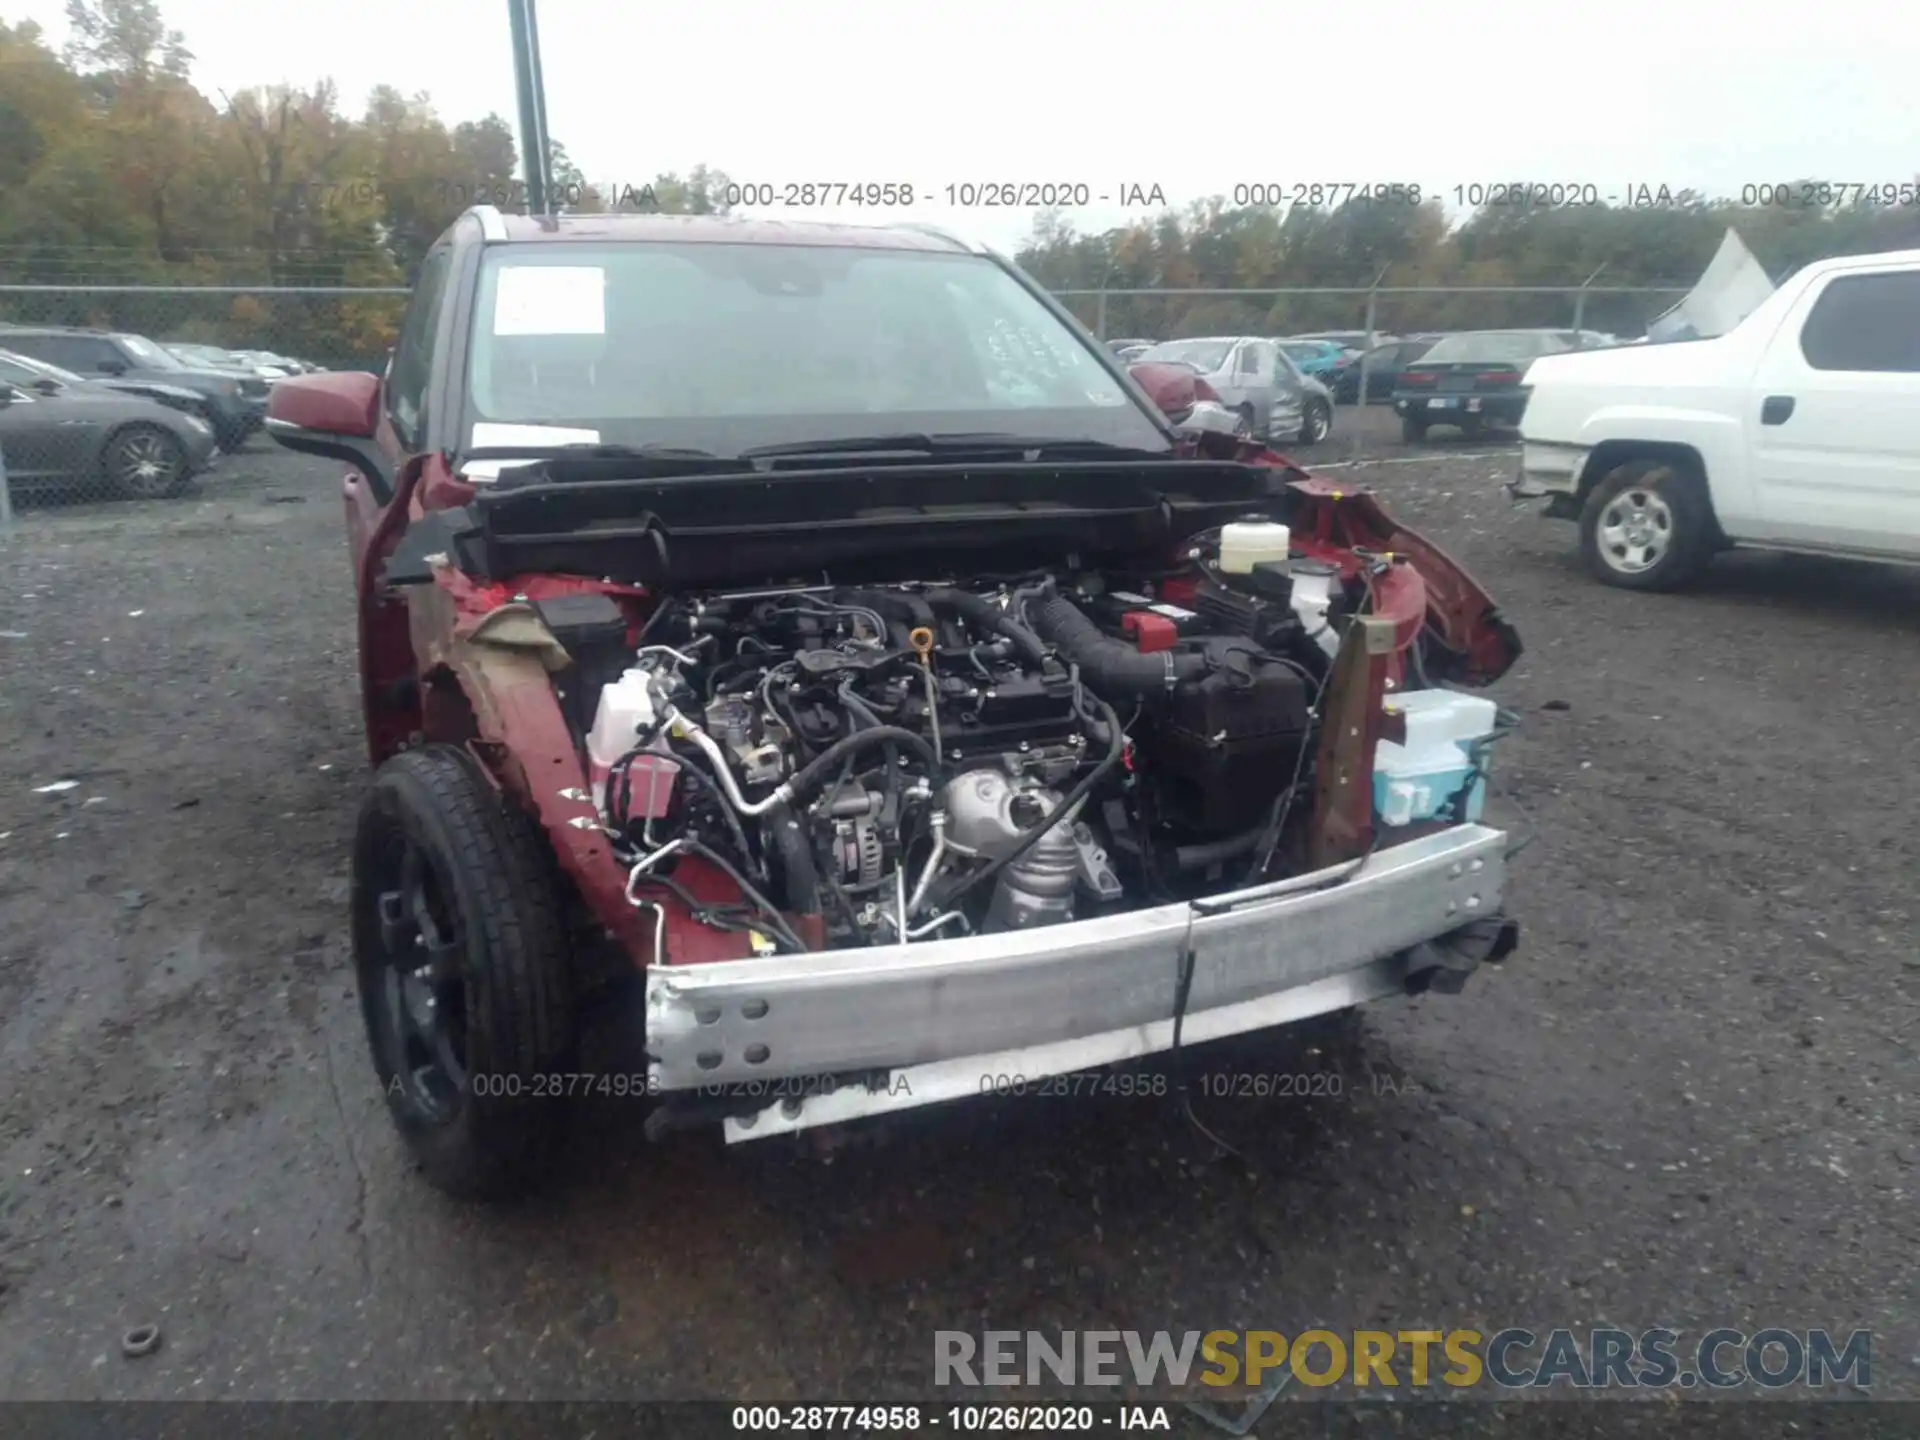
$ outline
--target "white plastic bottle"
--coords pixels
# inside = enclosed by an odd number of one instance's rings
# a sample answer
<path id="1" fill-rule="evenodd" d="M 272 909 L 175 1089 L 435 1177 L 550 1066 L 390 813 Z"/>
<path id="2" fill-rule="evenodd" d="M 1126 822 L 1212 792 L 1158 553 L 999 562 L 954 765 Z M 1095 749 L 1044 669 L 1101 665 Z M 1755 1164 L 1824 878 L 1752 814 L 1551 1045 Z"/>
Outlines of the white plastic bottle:
<path id="1" fill-rule="evenodd" d="M 1233 575 L 1251 574 L 1256 564 L 1262 562 L 1277 562 L 1284 564 L 1289 560 L 1291 548 L 1290 528 L 1284 524 L 1268 522 L 1233 522 L 1222 526 L 1220 548 L 1220 567 L 1223 573 Z"/>
<path id="2" fill-rule="evenodd" d="M 656 713 L 648 687 L 652 673 L 636 666 L 602 688 L 593 725 L 586 740 L 590 787 L 603 818 L 609 813 L 607 783 L 612 765 L 636 746 L 643 732 L 656 725 Z M 657 765 L 636 763 L 631 778 L 632 800 L 630 807 L 631 819 L 651 818 L 665 802 L 654 800 Z M 666 775 L 668 791 L 678 767 L 669 758 L 660 757 L 670 768 Z"/>

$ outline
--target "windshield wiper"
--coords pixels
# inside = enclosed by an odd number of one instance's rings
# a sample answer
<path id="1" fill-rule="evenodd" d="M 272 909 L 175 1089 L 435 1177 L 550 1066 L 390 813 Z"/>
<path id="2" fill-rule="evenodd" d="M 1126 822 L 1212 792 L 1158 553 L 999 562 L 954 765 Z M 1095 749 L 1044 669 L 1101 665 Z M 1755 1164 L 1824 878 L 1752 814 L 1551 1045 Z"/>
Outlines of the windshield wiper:
<path id="1" fill-rule="evenodd" d="M 1106 457 L 1154 458 L 1166 453 L 1082 437 L 1036 437 L 1000 432 L 896 432 L 755 446 L 738 453 L 741 460 L 840 455 L 895 454 L 941 455 L 1009 451 L 1038 454 L 1076 453 Z"/>

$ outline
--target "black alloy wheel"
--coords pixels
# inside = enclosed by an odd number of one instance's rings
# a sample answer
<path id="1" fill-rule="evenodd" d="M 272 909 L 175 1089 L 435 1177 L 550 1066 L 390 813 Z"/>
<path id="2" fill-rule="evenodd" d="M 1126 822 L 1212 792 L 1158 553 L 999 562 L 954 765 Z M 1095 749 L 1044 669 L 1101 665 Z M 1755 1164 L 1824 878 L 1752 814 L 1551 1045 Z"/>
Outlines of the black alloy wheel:
<path id="1" fill-rule="evenodd" d="M 544 839 L 530 819 L 506 803 L 461 750 L 434 744 L 398 755 L 382 766 L 362 807 L 355 840 L 352 894 L 355 967 L 370 1048 L 391 1116 L 424 1172 L 437 1187 L 460 1196 L 494 1198 L 524 1190 L 544 1178 L 562 1137 L 565 1095 L 557 1080 L 568 1072 L 575 1032 L 566 937 Z"/>

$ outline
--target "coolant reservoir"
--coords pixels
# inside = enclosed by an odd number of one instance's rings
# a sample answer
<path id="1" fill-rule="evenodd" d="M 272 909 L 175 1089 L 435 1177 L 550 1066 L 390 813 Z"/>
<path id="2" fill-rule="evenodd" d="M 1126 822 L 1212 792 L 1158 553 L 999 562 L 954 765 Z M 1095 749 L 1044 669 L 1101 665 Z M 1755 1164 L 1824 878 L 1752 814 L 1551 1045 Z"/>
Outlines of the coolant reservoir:
<path id="1" fill-rule="evenodd" d="M 608 815 L 610 795 L 606 786 L 612 766 L 637 745 L 640 733 L 657 723 L 649 688 L 650 671 L 635 667 L 602 688 L 593 726 L 586 739 L 591 788 L 603 816 Z M 668 755 L 637 756 L 628 773 L 630 819 L 660 818 L 666 811 L 679 765 Z"/>
<path id="2" fill-rule="evenodd" d="M 1291 541 L 1290 527 L 1284 524 L 1268 522 L 1234 522 L 1222 526 L 1220 548 L 1220 567 L 1223 573 L 1234 575 L 1250 575 L 1257 563 L 1269 561 L 1284 564 L 1289 560 Z"/>

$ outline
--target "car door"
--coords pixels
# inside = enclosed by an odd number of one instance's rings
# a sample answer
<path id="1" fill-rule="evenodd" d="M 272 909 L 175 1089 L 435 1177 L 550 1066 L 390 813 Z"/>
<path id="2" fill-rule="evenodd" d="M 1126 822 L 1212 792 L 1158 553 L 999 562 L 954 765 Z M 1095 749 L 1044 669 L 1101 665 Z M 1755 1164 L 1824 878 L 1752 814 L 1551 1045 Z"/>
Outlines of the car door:
<path id="1" fill-rule="evenodd" d="M 1841 271 L 1815 284 L 1790 313 L 1760 361 L 1747 399 L 1745 424 L 1757 503 L 1768 537 L 1783 542 L 1920 557 L 1920 269 L 1862 269 Z"/>
<path id="2" fill-rule="evenodd" d="M 84 403 L 42 395 L 0 380 L 0 462 L 5 465 L 9 483 L 38 482 L 71 475 L 84 469 L 97 427 L 90 423 Z"/>
<path id="3" fill-rule="evenodd" d="M 1258 423 L 1258 400 L 1255 392 L 1259 389 L 1262 378 L 1256 368 L 1256 361 L 1249 349 L 1251 341 L 1242 341 L 1235 344 L 1215 372 L 1205 377 L 1221 398 L 1221 402 L 1229 408 L 1249 407 L 1253 412 L 1253 422 Z"/>
<path id="4" fill-rule="evenodd" d="M 1277 347 L 1266 341 L 1254 339 L 1243 341 L 1236 362 L 1239 382 L 1245 394 L 1245 402 L 1253 411 L 1253 427 L 1255 435 L 1264 436 L 1271 433 L 1273 405 L 1276 393 L 1274 375 Z"/>
<path id="5" fill-rule="evenodd" d="M 1267 345 L 1272 357 L 1268 421 L 1264 434 L 1270 439 L 1290 439 L 1299 435 L 1304 423 L 1305 385 L 1302 374 L 1295 361 L 1279 345 Z"/>
<path id="6" fill-rule="evenodd" d="M 1368 375 L 1367 384 L 1369 398 L 1383 398 L 1391 395 L 1396 384 L 1398 374 L 1407 362 L 1409 351 L 1414 348 L 1402 342 L 1378 347 L 1367 356 Z"/>

